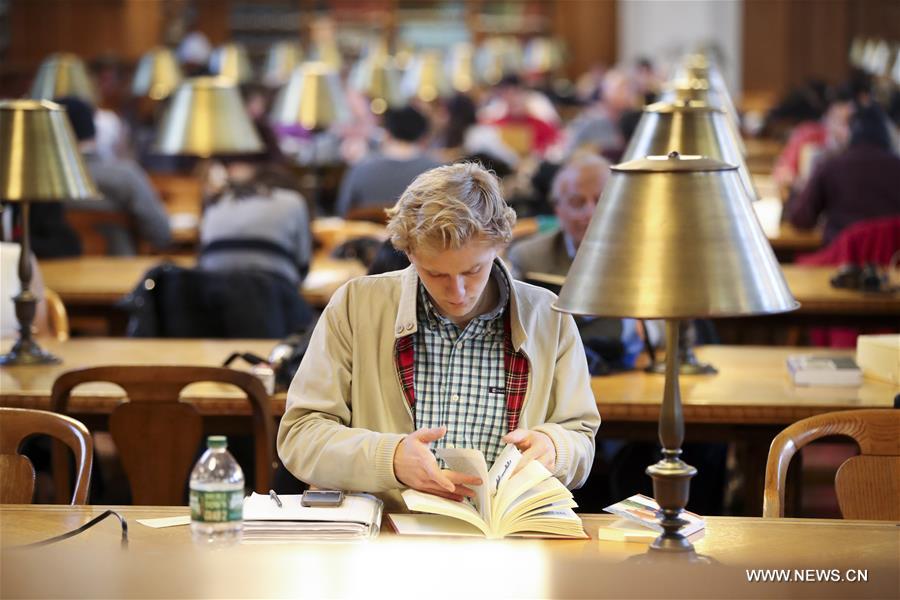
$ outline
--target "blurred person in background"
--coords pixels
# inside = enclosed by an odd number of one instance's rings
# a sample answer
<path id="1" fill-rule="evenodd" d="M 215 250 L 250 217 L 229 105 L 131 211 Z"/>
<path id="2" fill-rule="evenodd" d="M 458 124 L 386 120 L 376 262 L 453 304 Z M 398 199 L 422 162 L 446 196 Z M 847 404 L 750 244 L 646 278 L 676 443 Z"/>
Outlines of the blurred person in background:
<path id="1" fill-rule="evenodd" d="M 145 240 L 156 250 L 166 249 L 171 244 L 171 233 L 168 215 L 159 196 L 141 167 L 131 160 L 114 158 L 104 159 L 96 152 L 96 131 L 94 123 L 94 108 L 79 98 L 67 97 L 56 100 L 66 110 L 86 165 L 97 188 L 103 198 L 102 202 L 92 203 L 80 202 L 69 209 L 88 210 L 95 208 L 110 208 L 123 212 L 131 217 L 141 240 Z M 110 226 L 104 233 L 107 239 L 109 253 L 115 255 L 132 255 L 136 253 L 138 240 L 131 239 L 129 232 Z"/>
<path id="2" fill-rule="evenodd" d="M 429 130 L 429 124 L 426 118 L 414 108 L 408 106 L 401 109 L 389 109 L 384 116 L 385 137 L 378 151 L 364 158 L 348 170 L 341 183 L 336 204 L 336 213 L 342 217 L 355 209 L 385 207 L 394 204 L 409 184 L 420 174 L 442 164 L 426 153 L 424 142 Z"/>
<path id="3" fill-rule="evenodd" d="M 305 200 L 297 191 L 275 186 L 267 173 L 267 159 L 264 155 L 228 159 L 225 163 L 227 178 L 224 188 L 207 199 L 200 227 L 200 268 L 209 271 L 237 271 L 258 270 L 281 277 L 298 287 L 308 272 L 312 256 L 312 239 L 308 206 Z"/>
<path id="4" fill-rule="evenodd" d="M 526 89 L 517 75 L 506 75 L 495 88 L 495 98 L 483 110 L 481 116 L 483 121 L 498 128 L 505 143 L 521 155 L 534 154 L 543 155 L 560 140 L 560 131 L 558 127 L 559 118 L 546 96 L 535 91 Z M 537 110 L 544 104 L 549 107 L 551 112 Z M 542 102 L 535 102 L 536 97 L 542 98 Z"/>
<path id="5" fill-rule="evenodd" d="M 840 151 L 846 146 L 849 136 L 849 122 L 853 107 L 854 95 L 850 86 L 845 85 L 827 93 L 829 98 L 818 118 L 801 122 L 793 128 L 783 150 L 776 160 L 773 170 L 773 178 L 777 184 L 795 194 L 802 190 L 809 177 L 814 161 L 828 154 Z"/>
<path id="6" fill-rule="evenodd" d="M 562 166 L 554 178 L 551 193 L 553 208 L 558 221 L 558 228 L 526 238 L 513 244 L 506 254 L 514 275 L 521 279 L 528 279 L 528 273 L 533 272 L 564 276 L 568 271 L 585 234 L 610 173 L 610 163 L 602 157 L 588 153 L 578 155 Z M 637 357 L 644 348 L 634 319 L 575 317 L 583 341 L 591 370 L 594 375 L 633 367 Z"/>
<path id="7" fill-rule="evenodd" d="M 600 154 L 616 163 L 623 153 L 640 113 L 642 98 L 634 81 L 621 69 L 608 70 L 604 77 L 601 97 L 589 106 L 570 123 L 567 130 L 566 156 L 572 156 L 576 151 L 587 148 Z"/>
<path id="8" fill-rule="evenodd" d="M 641 57 L 636 61 L 634 70 L 635 74 L 634 76 L 636 91 L 642 98 L 644 105 L 651 104 L 657 101 L 662 88 L 663 80 L 651 60 L 645 57 Z"/>
<path id="9" fill-rule="evenodd" d="M 211 44 L 208 39 L 202 32 L 195 30 L 188 33 L 181 41 L 176 51 L 176 55 L 179 61 L 185 77 L 190 77 L 206 75 L 210 74 L 208 65 L 212 50 Z"/>
<path id="10" fill-rule="evenodd" d="M 793 203 L 789 205 L 788 218 L 795 227 L 806 229 L 815 227 L 821 218 L 824 222 L 823 242 L 827 245 L 846 227 L 861 220 L 900 214 L 900 157 L 893 148 L 884 111 L 876 104 L 857 107 L 849 121 L 849 143 L 846 149 L 822 161 L 815 169 L 809 181 Z"/>
<path id="11" fill-rule="evenodd" d="M 131 157 L 128 127 L 119 113 L 127 90 L 122 63 L 116 56 L 104 56 L 91 63 L 91 72 L 99 97 L 98 104 L 94 111 L 95 137 L 95 152 L 103 161 Z"/>

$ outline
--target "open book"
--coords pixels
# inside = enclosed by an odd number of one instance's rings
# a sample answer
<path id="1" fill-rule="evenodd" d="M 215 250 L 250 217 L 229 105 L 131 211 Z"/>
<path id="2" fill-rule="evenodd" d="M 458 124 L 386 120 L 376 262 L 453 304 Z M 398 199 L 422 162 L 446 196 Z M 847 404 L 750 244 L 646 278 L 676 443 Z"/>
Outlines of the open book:
<path id="1" fill-rule="evenodd" d="M 437 449 L 436 454 L 451 470 L 479 477 L 483 484 L 474 488 L 475 498 L 459 502 L 414 490 L 405 490 L 402 495 L 407 507 L 412 511 L 440 515 L 465 522 L 475 528 L 460 527 L 450 522 L 445 528 L 432 518 L 419 522 L 407 515 L 391 515 L 392 522 L 399 533 L 449 535 L 477 535 L 479 531 L 488 538 L 500 538 L 510 535 L 542 534 L 549 537 L 564 537 L 587 538 L 581 520 L 572 509 L 577 506 L 570 491 L 539 462 L 533 460 L 513 476 L 522 455 L 514 445 L 507 445 L 489 471 L 484 456 L 480 451 L 472 449 L 450 448 Z"/>

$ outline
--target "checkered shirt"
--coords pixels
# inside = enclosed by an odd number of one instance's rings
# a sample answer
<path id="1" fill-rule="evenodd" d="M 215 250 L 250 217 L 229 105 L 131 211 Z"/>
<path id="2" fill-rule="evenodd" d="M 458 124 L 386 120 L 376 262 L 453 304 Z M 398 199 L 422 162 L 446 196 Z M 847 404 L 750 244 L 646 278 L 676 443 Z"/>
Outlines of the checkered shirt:
<path id="1" fill-rule="evenodd" d="M 472 319 L 463 330 L 438 312 L 420 281 L 417 308 L 418 332 L 413 336 L 414 354 L 415 414 L 416 428 L 447 426 L 447 435 L 434 443 L 433 448 L 448 447 L 474 448 L 482 451 L 489 466 L 502 449 L 501 439 L 508 431 L 504 345 L 504 314 L 509 298 L 509 282 L 502 270 L 495 265 L 491 275 L 500 290 L 497 305 L 490 312 Z"/>

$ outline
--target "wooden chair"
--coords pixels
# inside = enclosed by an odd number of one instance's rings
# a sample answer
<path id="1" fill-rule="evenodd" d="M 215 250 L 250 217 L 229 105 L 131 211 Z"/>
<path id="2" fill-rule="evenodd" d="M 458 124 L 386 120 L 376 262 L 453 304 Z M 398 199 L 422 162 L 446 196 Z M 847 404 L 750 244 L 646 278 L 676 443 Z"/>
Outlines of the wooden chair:
<path id="1" fill-rule="evenodd" d="M 377 224 L 383 226 L 387 224 L 388 218 L 386 210 L 394 205 L 385 203 L 384 205 L 370 206 L 363 206 L 349 209 L 345 217 L 346 221 L 364 221 Z"/>
<path id="2" fill-rule="evenodd" d="M 34 492 L 36 474 L 33 466 L 28 458 L 19 453 L 24 440 L 31 436 L 41 434 L 50 436 L 68 445 L 75 457 L 76 473 L 75 487 L 70 503 L 74 505 L 81 505 L 87 502 L 93 458 L 93 445 L 91 435 L 81 422 L 66 416 L 46 411 L 14 408 L 0 408 L 0 503 L 31 503 Z"/>
<path id="3" fill-rule="evenodd" d="M 88 208 L 80 209 L 69 207 L 66 212 L 66 219 L 69 224 L 77 233 L 82 241 L 82 255 L 108 255 L 110 250 L 107 236 L 103 229 L 119 228 L 126 231 L 137 247 L 139 253 L 143 253 L 149 249 L 142 243 L 133 219 L 122 211 Z"/>
<path id="4" fill-rule="evenodd" d="M 43 292 L 47 315 L 47 325 L 48 333 L 59 341 L 65 341 L 69 339 L 70 335 L 70 330 L 68 316 L 63 302 L 60 296 L 53 290 L 45 288 Z"/>
<path id="5" fill-rule="evenodd" d="M 770 448 L 766 470 L 763 516 L 769 518 L 784 517 L 785 481 L 790 460 L 797 451 L 814 440 L 828 436 L 840 435 L 851 437 L 860 446 L 860 455 L 852 457 L 843 463 L 836 474 L 835 483 L 838 501 L 843 517 L 849 519 L 884 520 L 900 521 L 900 409 L 869 409 L 832 412 L 814 416 L 792 424 L 775 437 Z"/>
<path id="6" fill-rule="evenodd" d="M 189 383 L 212 382 L 232 384 L 246 393 L 252 409 L 255 455 L 255 491 L 267 494 L 272 479 L 274 431 L 269 397 L 261 381 L 250 373 L 217 367 L 169 366 L 105 366 L 72 371 L 62 374 L 54 383 L 51 395 L 51 407 L 59 413 L 66 412 L 72 390 L 79 384 L 98 381 L 115 383 L 124 389 L 129 400 L 117 406 L 109 416 L 109 429 L 117 448 L 132 491 L 132 502 L 137 505 L 181 505 L 184 501 L 183 492 L 204 433 L 203 418 L 195 405 L 180 401 L 179 394 Z M 54 470 L 58 477 L 64 471 Z"/>

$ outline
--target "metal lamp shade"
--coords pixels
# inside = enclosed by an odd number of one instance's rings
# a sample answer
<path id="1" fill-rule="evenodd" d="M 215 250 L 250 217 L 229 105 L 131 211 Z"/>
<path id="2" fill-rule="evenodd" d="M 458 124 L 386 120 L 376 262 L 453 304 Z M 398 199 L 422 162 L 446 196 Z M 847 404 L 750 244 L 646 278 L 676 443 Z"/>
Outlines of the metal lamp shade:
<path id="1" fill-rule="evenodd" d="M 476 83 L 474 64 L 475 52 L 471 44 L 465 43 L 458 43 L 453 46 L 447 56 L 446 63 L 446 69 L 450 85 L 452 89 L 458 92 L 465 93 L 471 92 L 474 88 Z"/>
<path id="2" fill-rule="evenodd" d="M 443 66 L 441 54 L 435 51 L 429 51 L 416 56 L 409 65 L 401 82 L 401 94 L 407 100 L 416 99 L 426 102 L 431 102 L 450 94 L 450 85 Z"/>
<path id="3" fill-rule="evenodd" d="M 723 111 L 701 102 L 656 103 L 646 106 L 636 129 L 623 156 L 623 162 L 651 155 L 665 155 L 676 149 L 683 154 L 703 156 L 738 166 L 738 172 L 749 198 L 756 199 L 757 195 L 736 139 Z"/>
<path id="4" fill-rule="evenodd" d="M 177 89 L 160 124 L 154 149 L 156 153 L 166 155 L 189 155 L 203 157 L 252 154 L 263 152 L 263 145 L 253 124 L 245 109 L 236 86 L 231 80 L 215 77 L 199 77 L 188 79 Z"/>
<path id="5" fill-rule="evenodd" d="M 159 47 L 152 50 L 143 55 L 137 66 L 132 83 L 132 94 L 137 97 L 148 97 L 154 100 L 161 100 L 168 97 L 181 83 L 183 76 L 174 53 L 169 48 Z"/>
<path id="6" fill-rule="evenodd" d="M 390 56 L 378 53 L 362 59 L 355 66 L 350 76 L 349 81 L 350 86 L 364 95 L 370 100 L 370 108 L 373 114 L 382 114 L 389 108 L 396 108 L 402 104 L 399 83 L 399 72 L 394 65 Z"/>
<path id="7" fill-rule="evenodd" d="M 64 108 L 47 100 L 0 100 L 0 200 L 7 202 L 33 202 L 93 199 L 100 197 L 84 164 Z"/>
<path id="8" fill-rule="evenodd" d="M 253 71 L 246 50 L 242 44 L 229 43 L 216 48 L 210 58 L 209 68 L 212 73 L 228 79 L 238 84 L 243 84 L 253 80 Z"/>
<path id="9" fill-rule="evenodd" d="M 676 79 L 674 83 L 661 94 L 660 101 L 665 102 L 702 102 L 712 107 L 720 109 L 724 112 L 734 140 L 742 156 L 746 156 L 747 152 L 740 130 L 740 120 L 736 109 L 725 88 L 710 88 L 709 80 L 695 79 Z"/>
<path id="10" fill-rule="evenodd" d="M 308 62 L 295 70 L 287 84 L 277 95 L 270 116 L 270 122 L 281 125 L 298 125 L 310 131 L 320 131 L 328 128 L 344 119 L 346 112 L 340 83 L 336 72 L 323 63 Z"/>
<path id="11" fill-rule="evenodd" d="M 495 85 L 507 74 L 517 74 L 521 71 L 523 59 L 521 47 L 515 38 L 501 37 L 487 38 L 479 48 L 475 59 L 476 67 L 481 83 L 488 85 Z"/>
<path id="12" fill-rule="evenodd" d="M 263 75 L 263 81 L 266 85 L 273 86 L 278 86 L 282 85 L 288 81 L 293 71 L 299 66 L 302 61 L 302 51 L 299 45 L 295 43 L 284 41 L 275 44 L 269 48 L 266 59 Z"/>
<path id="13" fill-rule="evenodd" d="M 708 158 L 674 155 L 649 157 L 614 166 L 588 229 L 562 287 L 555 307 L 562 312 L 597 316 L 676 319 L 779 313 L 797 308 L 770 246 L 746 199 L 735 167 Z"/>
<path id="14" fill-rule="evenodd" d="M 543 37 L 534 38 L 528 42 L 525 48 L 523 60 L 524 69 L 529 72 L 540 73 L 551 73 L 556 71 L 562 63 L 562 53 L 558 44 L 552 39 Z"/>
<path id="15" fill-rule="evenodd" d="M 39 68 L 31 88 L 29 96 L 34 99 L 50 99 L 71 96 L 80 98 L 95 106 L 97 102 L 97 93 L 83 62 L 78 56 L 68 53 L 58 53 L 51 55 L 43 61 Z"/>

